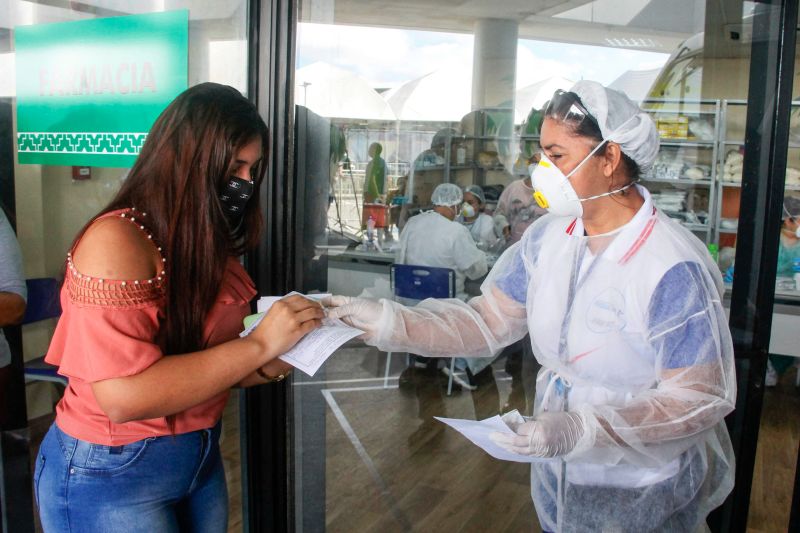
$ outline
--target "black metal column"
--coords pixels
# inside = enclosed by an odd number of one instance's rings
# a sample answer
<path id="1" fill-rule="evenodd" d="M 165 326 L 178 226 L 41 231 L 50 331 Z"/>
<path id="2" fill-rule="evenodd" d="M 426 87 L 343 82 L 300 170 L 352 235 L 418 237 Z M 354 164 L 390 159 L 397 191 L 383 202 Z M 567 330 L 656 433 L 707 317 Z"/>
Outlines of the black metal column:
<path id="1" fill-rule="evenodd" d="M 745 531 L 746 527 L 763 399 L 763 388 L 771 330 L 780 227 L 787 156 L 798 8 L 796 0 L 758 1 L 754 13 L 753 34 L 745 143 L 745 153 L 730 322 L 737 368 L 738 396 L 736 409 L 728 420 L 736 458 L 736 477 L 734 490 L 720 511 L 710 522 L 716 531 Z"/>
<path id="2" fill-rule="evenodd" d="M 27 418 L 21 331 L 19 326 L 3 328 L 13 356 L 11 364 L 0 369 L 0 394 L 0 404 L 0 436 L 0 532 L 28 533 L 34 530 L 33 503 L 31 487 L 32 479 L 30 468 L 30 442 Z M 12 107 L 10 99 L 0 99 L 0 201 L 11 215 L 10 222 L 14 227 L 15 205 L 14 166 L 14 144 L 12 136 Z"/>
<path id="3" fill-rule="evenodd" d="M 248 38 L 249 49 L 248 70 L 248 95 L 255 102 L 270 130 L 271 138 L 268 170 L 260 198 L 265 220 L 264 238 L 257 251 L 247 257 L 246 264 L 260 295 L 284 294 L 297 285 L 295 278 L 297 255 L 294 244 L 292 226 L 295 192 L 290 178 L 293 174 L 293 94 L 294 54 L 297 10 L 295 0 L 250 0 Z M 280 383 L 247 389 L 242 394 L 241 412 L 242 430 L 242 471 L 244 514 L 244 532 L 287 532 L 292 525 L 289 480 L 289 436 L 288 427 L 289 399 L 286 383 Z"/>

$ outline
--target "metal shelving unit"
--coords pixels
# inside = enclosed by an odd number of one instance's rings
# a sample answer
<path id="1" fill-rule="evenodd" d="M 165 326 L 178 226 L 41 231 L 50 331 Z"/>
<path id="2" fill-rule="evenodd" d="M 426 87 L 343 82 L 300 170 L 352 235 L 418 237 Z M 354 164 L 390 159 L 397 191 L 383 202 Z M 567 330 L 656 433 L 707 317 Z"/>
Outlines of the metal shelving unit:
<path id="1" fill-rule="evenodd" d="M 685 138 L 660 138 L 661 152 L 689 149 L 694 150 L 693 157 L 682 161 L 677 153 L 675 162 L 698 165 L 701 159 L 706 159 L 710 172 L 707 179 L 669 178 L 653 176 L 645 176 L 642 181 L 647 184 L 653 184 L 659 186 L 668 185 L 680 190 L 700 188 L 708 190 L 707 220 L 703 224 L 681 222 L 686 228 L 702 237 L 706 244 L 717 242 L 716 232 L 719 219 L 717 206 L 720 189 L 717 185 L 719 170 L 719 133 L 721 122 L 721 102 L 717 100 L 708 100 L 646 99 L 640 106 L 656 120 L 659 115 L 674 116 L 683 116 L 688 118 L 700 118 L 710 122 L 713 132 L 710 139 Z M 702 155 L 703 150 L 708 152 L 707 156 Z"/>
<path id="2" fill-rule="evenodd" d="M 719 128 L 718 168 L 723 170 L 728 148 L 733 147 L 740 147 L 744 145 L 744 132 L 736 132 L 735 137 L 742 136 L 741 140 L 733 139 L 730 133 L 731 118 L 731 108 L 741 107 L 746 114 L 747 100 L 739 99 L 721 100 L 721 119 Z M 723 189 L 728 188 L 741 188 L 741 181 L 723 181 L 721 172 L 716 184 L 718 200 L 714 217 L 718 222 L 722 220 Z M 717 223 L 713 242 L 719 243 L 720 235 L 737 234 L 737 229 L 723 228 Z M 785 185 L 785 191 L 800 191 L 800 185 Z M 800 150 L 800 143 L 790 141 L 789 149 Z M 791 105 L 795 108 L 800 108 L 800 101 L 793 101 Z"/>

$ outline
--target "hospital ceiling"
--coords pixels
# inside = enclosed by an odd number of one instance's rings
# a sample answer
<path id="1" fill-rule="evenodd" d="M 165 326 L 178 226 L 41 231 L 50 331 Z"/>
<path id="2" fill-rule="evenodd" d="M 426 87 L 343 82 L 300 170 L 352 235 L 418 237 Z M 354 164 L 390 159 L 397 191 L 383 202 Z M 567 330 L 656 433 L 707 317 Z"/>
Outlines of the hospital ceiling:
<path id="1" fill-rule="evenodd" d="M 618 47 L 666 52 L 672 51 L 681 41 L 703 30 L 705 3 L 694 0 L 430 0 L 309 0 L 301 4 L 300 21 L 440 31 L 472 33 L 476 22 L 488 18 L 518 20 L 520 38 Z"/>
<path id="2" fill-rule="evenodd" d="M 520 38 L 666 52 L 671 52 L 685 39 L 706 30 L 707 2 L 700 0 L 300 0 L 299 18 L 300 22 L 309 22 L 466 33 L 473 33 L 476 21 L 489 18 L 518 20 Z M 245 0 L 6 0 L 0 10 L 0 30 L 24 24 L 37 24 L 188 8 L 191 20 L 227 20 L 246 7 Z M 741 24 L 742 0 L 715 0 L 708 4 L 715 23 L 721 26 Z"/>

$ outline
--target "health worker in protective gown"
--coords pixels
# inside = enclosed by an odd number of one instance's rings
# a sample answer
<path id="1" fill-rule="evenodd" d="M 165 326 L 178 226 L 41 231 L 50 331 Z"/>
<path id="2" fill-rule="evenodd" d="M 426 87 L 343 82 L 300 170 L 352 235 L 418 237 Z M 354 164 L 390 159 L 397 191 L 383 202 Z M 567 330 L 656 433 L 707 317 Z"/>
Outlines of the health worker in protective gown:
<path id="1" fill-rule="evenodd" d="M 528 228 L 521 240 L 504 253 L 482 286 L 482 295 L 467 301 L 430 299 L 410 309 L 391 301 L 332 297 L 330 313 L 366 331 L 365 341 L 385 351 L 409 351 L 430 356 L 487 356 L 530 333 L 533 351 L 540 363 L 533 417 L 504 417 L 517 435 L 494 435 L 495 441 L 512 451 L 548 459 L 532 463 L 532 497 L 544 531 L 691 531 L 706 529 L 706 516 L 721 503 L 733 487 L 734 457 L 723 418 L 735 408 L 735 381 L 732 345 L 722 302 L 722 278 L 701 241 L 655 208 L 647 190 L 635 181 L 655 161 L 659 139 L 651 119 L 623 94 L 583 80 L 567 92 L 556 91 L 548 106 L 541 131 L 542 160 L 531 172 L 537 201 L 550 212 Z"/>

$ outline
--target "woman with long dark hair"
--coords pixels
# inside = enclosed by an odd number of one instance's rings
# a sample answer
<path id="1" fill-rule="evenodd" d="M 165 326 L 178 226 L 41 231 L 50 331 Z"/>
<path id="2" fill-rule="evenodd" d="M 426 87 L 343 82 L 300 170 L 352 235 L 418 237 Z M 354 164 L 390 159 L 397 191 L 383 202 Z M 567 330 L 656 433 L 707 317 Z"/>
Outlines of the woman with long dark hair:
<path id="1" fill-rule="evenodd" d="M 68 255 L 61 299 L 63 311 L 46 359 L 69 378 L 69 385 L 57 408 L 56 419 L 42 443 L 36 462 L 35 489 L 44 531 L 225 531 L 227 527 L 227 492 L 218 442 L 221 415 L 231 386 L 249 386 L 282 379 L 291 368 L 276 358 L 321 323 L 323 312 L 319 305 L 297 295 L 278 302 L 248 338 L 237 338 L 255 290 L 251 280 L 236 258 L 257 243 L 261 225 L 259 194 L 268 155 L 268 130 L 254 106 L 233 88 L 206 82 L 180 94 L 157 119 L 126 181 L 112 202 L 79 232 Z"/>

